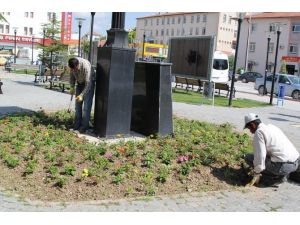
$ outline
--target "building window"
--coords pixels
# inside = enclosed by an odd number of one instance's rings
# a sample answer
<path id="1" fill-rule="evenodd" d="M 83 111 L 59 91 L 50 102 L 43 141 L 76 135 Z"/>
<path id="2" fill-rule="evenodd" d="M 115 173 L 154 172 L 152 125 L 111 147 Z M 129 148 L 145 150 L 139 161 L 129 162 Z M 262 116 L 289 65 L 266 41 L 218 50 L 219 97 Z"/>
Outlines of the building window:
<path id="1" fill-rule="evenodd" d="M 158 36 L 158 30 L 156 30 L 156 36 Z"/>
<path id="2" fill-rule="evenodd" d="M 231 24 L 232 20 L 232 16 L 229 16 L 228 24 Z"/>
<path id="3" fill-rule="evenodd" d="M 251 32 L 253 32 L 257 30 L 257 25 L 258 24 L 254 23 L 252 24 L 251 25 Z"/>
<path id="4" fill-rule="evenodd" d="M 164 34 L 164 30 L 162 28 L 161 32 L 161 36 L 165 35 Z"/>
<path id="5" fill-rule="evenodd" d="M 175 24 L 175 17 L 173 17 L 172 20 L 172 24 Z"/>
<path id="6" fill-rule="evenodd" d="M 169 36 L 169 29 L 166 29 L 166 35 Z"/>
<path id="7" fill-rule="evenodd" d="M 180 34 L 180 30 L 178 28 L 177 30 L 177 36 L 181 35 Z"/>
<path id="8" fill-rule="evenodd" d="M 153 20 L 152 19 L 150 21 L 152 27 L 153 23 Z"/>
<path id="9" fill-rule="evenodd" d="M 30 12 L 30 18 L 33 18 L 34 16 L 34 12 Z"/>
<path id="10" fill-rule="evenodd" d="M 186 16 L 183 16 L 183 22 L 185 25 L 186 21 Z"/>
<path id="11" fill-rule="evenodd" d="M 237 36 L 237 30 L 234 30 L 234 38 L 238 37 Z"/>
<path id="12" fill-rule="evenodd" d="M 194 23 L 194 16 L 191 16 L 191 23 Z"/>
<path id="13" fill-rule="evenodd" d="M 24 35 L 28 35 L 28 28 L 26 27 L 24 27 Z"/>
<path id="14" fill-rule="evenodd" d="M 256 44 L 255 42 L 250 42 L 249 47 L 249 51 L 251 52 L 255 52 L 255 48 Z"/>
<path id="15" fill-rule="evenodd" d="M 4 27 L 1 23 L 0 26 L 0 33 L 4 33 Z"/>
<path id="16" fill-rule="evenodd" d="M 181 35 L 184 35 L 185 33 L 185 29 L 183 28 L 182 27 Z"/>
<path id="17" fill-rule="evenodd" d="M 295 32 L 300 32 L 300 25 L 293 25 L 292 27 L 292 31 Z"/>
<path id="18" fill-rule="evenodd" d="M 275 32 L 276 31 L 276 27 L 275 24 L 270 24 L 269 27 L 269 32 Z"/>
<path id="19" fill-rule="evenodd" d="M 269 47 L 269 53 L 273 53 L 274 49 L 274 43 L 272 42 L 270 42 Z"/>
<path id="20" fill-rule="evenodd" d="M 296 44 L 291 44 L 289 47 L 289 53 L 293 54 L 297 54 L 298 49 Z"/>
<path id="21" fill-rule="evenodd" d="M 5 30 L 8 35 L 10 30 L 10 29 L 9 25 L 6 25 L 6 26 Z"/>
<path id="22" fill-rule="evenodd" d="M 225 13 L 223 16 L 223 23 L 226 23 L 227 17 L 227 15 Z"/>
<path id="23" fill-rule="evenodd" d="M 203 15 L 203 22 L 207 22 L 207 15 Z"/>
<path id="24" fill-rule="evenodd" d="M 206 28 L 204 26 L 202 29 L 202 35 L 205 35 L 206 33 Z"/>
<path id="25" fill-rule="evenodd" d="M 162 41 L 161 39 L 160 44 L 163 44 L 163 40 Z"/>
<path id="26" fill-rule="evenodd" d="M 161 24 L 164 25 L 164 20 L 166 19 L 162 18 L 162 20 Z"/>
<path id="27" fill-rule="evenodd" d="M 192 35 L 193 35 L 193 28 L 190 28 L 190 30 L 189 34 Z"/>
<path id="28" fill-rule="evenodd" d="M 200 28 L 196 27 L 195 35 L 199 35 L 199 29 Z"/>
<path id="29" fill-rule="evenodd" d="M 156 26 L 157 25 L 159 25 L 159 18 L 157 18 Z"/>
<path id="30" fill-rule="evenodd" d="M 25 12 L 24 16 L 27 18 L 28 18 L 29 14 L 28 12 Z"/>
<path id="31" fill-rule="evenodd" d="M 144 26 L 148 26 L 147 25 L 148 22 L 146 18 L 144 21 Z"/>
<path id="32" fill-rule="evenodd" d="M 153 33 L 151 29 L 150 34 L 151 38 L 152 37 Z"/>
<path id="33" fill-rule="evenodd" d="M 200 15 L 197 15 L 197 23 L 201 22 L 200 21 Z"/>
<path id="34" fill-rule="evenodd" d="M 32 35 L 33 33 L 33 28 L 29 28 L 29 35 Z"/>
<path id="35" fill-rule="evenodd" d="M 171 32 L 171 36 L 174 36 L 174 29 L 172 28 Z"/>
<path id="36" fill-rule="evenodd" d="M 178 19 L 178 23 L 179 25 L 181 21 L 181 17 L 179 15 Z"/>
<path id="37" fill-rule="evenodd" d="M 168 26 L 170 23 L 170 18 L 168 16 L 167 21 Z"/>

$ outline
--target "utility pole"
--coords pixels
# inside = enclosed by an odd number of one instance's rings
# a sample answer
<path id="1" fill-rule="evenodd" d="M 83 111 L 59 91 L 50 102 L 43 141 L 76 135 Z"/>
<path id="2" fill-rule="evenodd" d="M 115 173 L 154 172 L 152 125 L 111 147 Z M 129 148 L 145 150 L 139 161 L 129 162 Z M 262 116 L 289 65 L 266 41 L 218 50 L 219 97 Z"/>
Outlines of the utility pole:
<path id="1" fill-rule="evenodd" d="M 275 56 L 274 69 L 272 79 L 271 95 L 270 98 L 270 105 L 272 105 L 273 101 L 274 88 L 275 78 L 277 64 L 278 50 L 279 46 L 279 42 L 280 34 L 281 34 L 280 27 L 278 27 L 277 34 L 277 38 L 276 51 Z"/>
<path id="2" fill-rule="evenodd" d="M 267 94 L 266 83 L 268 68 L 268 61 L 269 51 L 270 39 L 271 41 L 270 35 L 267 39 L 267 50 L 266 63 L 265 70 L 264 85 L 264 90 L 263 95 Z"/>

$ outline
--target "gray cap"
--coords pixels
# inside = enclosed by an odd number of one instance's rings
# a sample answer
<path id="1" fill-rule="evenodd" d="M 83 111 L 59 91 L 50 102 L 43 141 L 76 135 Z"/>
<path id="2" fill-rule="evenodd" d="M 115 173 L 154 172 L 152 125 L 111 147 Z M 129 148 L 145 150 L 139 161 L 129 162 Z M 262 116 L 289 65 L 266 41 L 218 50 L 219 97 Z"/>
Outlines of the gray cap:
<path id="1" fill-rule="evenodd" d="M 245 122 L 244 129 L 246 128 L 247 124 L 258 119 L 260 119 L 257 114 L 252 113 L 248 113 L 244 118 Z"/>

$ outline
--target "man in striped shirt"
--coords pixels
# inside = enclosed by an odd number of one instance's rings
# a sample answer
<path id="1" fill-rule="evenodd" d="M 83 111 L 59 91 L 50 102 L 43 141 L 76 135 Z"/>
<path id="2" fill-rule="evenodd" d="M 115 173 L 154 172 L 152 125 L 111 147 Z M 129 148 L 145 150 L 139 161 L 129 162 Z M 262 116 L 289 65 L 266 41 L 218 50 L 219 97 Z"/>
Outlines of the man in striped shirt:
<path id="1" fill-rule="evenodd" d="M 68 64 L 70 68 L 70 93 L 76 95 L 75 111 L 75 115 L 74 130 L 78 130 L 81 133 L 85 133 L 89 126 L 90 117 L 93 99 L 94 93 L 94 88 L 95 82 L 91 65 L 89 61 L 80 57 L 77 57 L 69 59 Z M 76 84 L 76 93 L 75 90 L 75 82 Z M 81 109 L 83 105 L 83 110 Z"/>

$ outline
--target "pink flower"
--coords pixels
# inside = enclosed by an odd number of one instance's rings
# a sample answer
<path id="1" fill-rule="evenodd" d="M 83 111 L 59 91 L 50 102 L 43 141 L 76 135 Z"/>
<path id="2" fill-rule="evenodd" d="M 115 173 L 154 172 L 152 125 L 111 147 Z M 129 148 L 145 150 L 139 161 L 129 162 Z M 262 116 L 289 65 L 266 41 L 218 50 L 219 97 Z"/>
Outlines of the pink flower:
<path id="1" fill-rule="evenodd" d="M 187 161 L 188 161 L 188 156 L 179 156 L 178 158 L 178 162 L 181 163 Z"/>
<path id="2" fill-rule="evenodd" d="M 111 153 L 106 153 L 104 156 L 105 158 L 110 159 L 112 158 L 113 154 Z"/>

